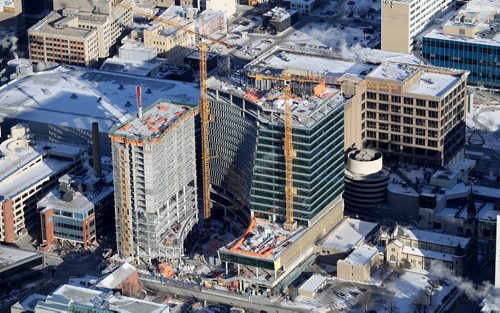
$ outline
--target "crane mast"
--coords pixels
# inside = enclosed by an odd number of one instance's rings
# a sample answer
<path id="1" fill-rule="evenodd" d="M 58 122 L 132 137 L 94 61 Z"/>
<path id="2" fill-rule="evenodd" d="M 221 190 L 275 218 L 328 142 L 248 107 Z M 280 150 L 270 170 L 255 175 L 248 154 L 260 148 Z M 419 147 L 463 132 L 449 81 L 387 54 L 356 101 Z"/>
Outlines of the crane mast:
<path id="1" fill-rule="evenodd" d="M 207 221 L 210 219 L 211 215 L 210 190 L 210 154 L 208 132 L 208 126 L 210 119 L 210 112 L 207 93 L 207 62 L 206 64 L 207 47 L 205 42 L 202 39 L 199 45 L 200 59 L 200 109 L 201 131 L 202 153 L 202 176 L 203 200 L 204 220 Z"/>

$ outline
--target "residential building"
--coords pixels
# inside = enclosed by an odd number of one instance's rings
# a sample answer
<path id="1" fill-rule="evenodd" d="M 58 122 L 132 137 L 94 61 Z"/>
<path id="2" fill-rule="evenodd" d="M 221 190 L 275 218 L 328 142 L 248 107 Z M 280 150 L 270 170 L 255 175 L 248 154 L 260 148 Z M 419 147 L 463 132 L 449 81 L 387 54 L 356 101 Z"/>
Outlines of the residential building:
<path id="1" fill-rule="evenodd" d="M 453 17 L 431 31 L 423 37 L 422 56 L 436 66 L 466 70 L 470 72 L 468 79 L 469 84 L 494 88 L 500 88 L 500 3 L 496 1 L 490 1 L 472 0 L 456 13 Z"/>
<path id="2" fill-rule="evenodd" d="M 435 17 L 449 8 L 454 5 L 454 1 L 450 0 L 437 1 L 417 0 L 382 0 L 381 7 L 381 50 L 403 53 L 411 53 L 414 47 L 414 41 L 416 36 L 420 33 L 432 22 Z"/>
<path id="3" fill-rule="evenodd" d="M 177 27 L 166 25 L 156 20 L 153 24 L 143 30 L 143 38 L 145 46 L 156 48 L 160 57 L 168 59 L 168 63 L 182 65 L 185 56 L 194 50 L 195 42 L 195 34 L 177 28 Z M 195 30 L 195 26 L 194 19 L 196 15 L 196 9 L 191 9 L 183 8 L 179 6 L 172 6 L 160 15 L 161 19 L 167 20 L 193 31 Z"/>
<path id="4" fill-rule="evenodd" d="M 51 62 L 75 65 L 92 66 L 100 59 L 108 57 L 114 50 L 117 43 L 125 30 L 133 24 L 132 15 L 130 5 L 130 0 L 121 0 L 107 1 L 103 0 L 93 1 L 80 1 L 57 0 L 54 3 L 54 12 L 51 13 L 28 30 L 30 59 L 37 62 Z"/>
<path id="5" fill-rule="evenodd" d="M 0 152 L 2 156 L 0 160 L 0 242 L 13 243 L 29 231 L 35 231 L 39 225 L 39 216 L 36 205 L 37 201 L 57 184 L 57 179 L 67 173 L 79 174 L 82 170 L 83 157 L 85 149 L 80 147 L 35 140 L 27 125 L 19 124 L 11 128 L 11 136 L 0 144 Z"/>
<path id="6" fill-rule="evenodd" d="M 183 257 L 185 250 L 185 241 L 192 228 L 198 221 L 196 179 L 195 136 L 194 121 L 195 109 L 185 104 L 178 104 L 160 99 L 143 113 L 141 107 L 137 116 L 111 129 L 110 136 L 112 142 L 113 170 L 115 189 L 115 206 L 117 249 L 122 258 L 133 257 L 146 263 L 157 257 L 173 259 Z"/>
<path id="7" fill-rule="evenodd" d="M 467 102 L 468 98 L 466 85 L 467 79 L 467 72 L 456 72 L 439 68 L 391 63 L 387 63 L 379 66 L 368 74 L 365 79 L 367 84 L 366 93 L 362 98 L 362 132 L 363 146 L 376 149 L 383 153 L 386 160 L 403 162 L 438 167 L 451 163 L 462 154 L 465 142 L 465 121 L 468 108 Z"/>
<path id="8" fill-rule="evenodd" d="M 386 260 L 390 265 L 427 270 L 431 268 L 433 261 L 440 261 L 446 266 L 453 270 L 456 275 L 462 275 L 472 260 L 474 255 L 471 249 L 471 238 L 462 237 L 403 227 L 397 224 L 391 235 L 391 239 L 386 246 Z"/>
<path id="9" fill-rule="evenodd" d="M 47 246 L 56 243 L 60 243 L 67 242 L 74 246 L 80 246 L 87 248 L 96 241 L 96 238 L 106 230 L 109 230 L 114 220 L 113 213 L 113 188 L 110 186 L 103 186 L 102 179 L 91 177 L 82 178 L 65 175 L 58 180 L 60 184 L 58 188 L 51 191 L 43 198 L 38 202 L 37 207 L 40 212 L 41 224 L 41 234 L 42 244 Z"/>
<path id="10" fill-rule="evenodd" d="M 13 32 L 14 33 L 21 31 L 25 26 L 25 20 L 23 12 L 23 5 L 22 0 L 10 0 L 8 1 L 2 1 L 0 4 L 0 34 L 9 33 Z"/>

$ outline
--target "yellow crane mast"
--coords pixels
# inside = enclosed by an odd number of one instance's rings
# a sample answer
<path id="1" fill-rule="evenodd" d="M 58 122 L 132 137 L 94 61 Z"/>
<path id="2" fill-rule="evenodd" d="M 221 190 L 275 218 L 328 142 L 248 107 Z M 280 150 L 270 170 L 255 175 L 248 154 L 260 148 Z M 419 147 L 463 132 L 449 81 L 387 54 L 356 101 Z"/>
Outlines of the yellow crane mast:
<path id="1" fill-rule="evenodd" d="M 212 44 L 219 44 L 224 46 L 229 49 L 235 47 L 231 44 L 226 42 L 201 33 L 184 26 L 163 18 L 160 16 L 153 15 L 146 11 L 134 6 L 118 5 L 131 10 L 133 12 L 148 18 L 152 21 L 158 21 L 160 24 L 172 27 L 192 34 L 200 38 L 200 42 L 198 45 L 200 56 L 200 109 L 202 154 L 201 158 L 202 162 L 202 171 L 203 209 L 205 221 L 209 221 L 211 216 L 210 193 L 210 162 L 211 156 L 210 156 L 208 127 L 210 119 L 210 114 L 207 91 L 207 77 L 208 75 L 206 57 L 207 59 L 207 54 L 208 40 Z"/>
<path id="2" fill-rule="evenodd" d="M 285 207 L 286 216 L 284 228 L 288 230 L 295 229 L 297 224 L 294 219 L 293 203 L 293 199 L 296 194 L 296 189 L 293 185 L 293 161 L 296 156 L 296 151 L 293 145 L 293 128 L 292 99 L 293 97 L 290 84 L 293 81 L 304 83 L 316 83 L 324 86 L 327 84 L 334 84 L 337 78 L 328 76 L 307 74 L 304 75 L 292 74 L 288 71 L 284 70 L 280 75 L 275 76 L 271 75 L 255 74 L 248 73 L 247 76 L 256 80 L 264 80 L 281 81 L 285 84 L 283 91 L 285 95 L 284 116 L 284 143 L 285 175 L 286 182 L 285 187 L 285 196 L 286 200 Z"/>

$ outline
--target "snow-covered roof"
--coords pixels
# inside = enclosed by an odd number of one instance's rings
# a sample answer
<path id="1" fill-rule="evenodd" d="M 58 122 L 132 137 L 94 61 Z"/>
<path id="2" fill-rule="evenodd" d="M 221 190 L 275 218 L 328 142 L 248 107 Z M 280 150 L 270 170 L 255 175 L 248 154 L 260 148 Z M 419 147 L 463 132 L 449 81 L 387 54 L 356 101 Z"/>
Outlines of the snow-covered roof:
<path id="1" fill-rule="evenodd" d="M 472 191 L 474 195 L 475 196 L 479 196 L 491 198 L 500 200 L 500 189 L 496 188 L 482 186 L 474 185 L 472 187 Z"/>
<path id="2" fill-rule="evenodd" d="M 361 246 L 356 246 L 352 252 L 344 259 L 343 260 L 339 260 L 338 262 L 350 264 L 355 265 L 364 265 L 368 263 L 375 255 L 379 253 L 379 250 L 376 248 L 365 244 Z"/>
<path id="3" fill-rule="evenodd" d="M 37 204 L 39 208 L 56 209 L 80 213 L 82 213 L 93 207 L 95 203 L 97 203 L 107 196 L 113 193 L 113 188 L 109 186 L 104 186 L 98 194 L 90 193 L 82 193 L 75 191 L 73 193 L 72 199 L 69 201 L 64 200 L 61 194 L 56 190 L 51 191 L 43 198 Z"/>
<path id="4" fill-rule="evenodd" d="M 500 216 L 500 212 L 499 210 L 495 210 L 495 204 L 493 203 L 484 203 L 484 204 L 477 214 L 476 215 L 477 220 L 497 222 L 496 221 L 496 219 L 499 214 Z"/>
<path id="5" fill-rule="evenodd" d="M 110 274 L 100 282 L 97 285 L 97 287 L 112 289 L 116 288 L 131 275 L 136 271 L 135 267 L 134 267 L 128 263 L 123 263 L 120 267 Z"/>
<path id="6" fill-rule="evenodd" d="M 453 258 L 453 256 L 454 255 L 445 253 L 434 251 L 423 249 L 416 248 L 414 247 L 404 246 L 402 250 L 402 253 L 411 255 L 420 256 L 430 259 L 452 262 Z"/>
<path id="7" fill-rule="evenodd" d="M 409 93 L 439 97 L 441 96 L 451 89 L 456 83 L 460 81 L 460 76 L 449 75 L 445 74 L 431 73 L 423 73 L 419 82 L 407 91 Z"/>
<path id="8" fill-rule="evenodd" d="M 432 244 L 441 245 L 451 247 L 456 247 L 459 245 L 464 248 L 469 244 L 470 238 L 463 237 L 450 235 L 429 231 L 425 231 L 407 227 L 403 227 L 399 225 L 395 228 L 393 234 L 393 238 L 404 238 Z"/>
<path id="9" fill-rule="evenodd" d="M 311 292 L 316 292 L 324 283 L 327 279 L 327 277 L 318 274 L 314 274 L 299 287 L 299 292 L 302 291 Z"/>
<path id="10" fill-rule="evenodd" d="M 124 59 L 114 56 L 116 57 L 109 58 L 105 60 L 101 67 L 101 70 L 121 73 L 139 76 L 145 77 L 150 75 L 152 71 L 160 67 L 168 61 L 162 58 L 156 58 L 152 60 L 148 61 L 136 61 L 128 59 Z"/>
<path id="11" fill-rule="evenodd" d="M 59 67 L 54 70 L 43 72 L 14 81 L 0 88 L 0 117 L 13 118 L 57 125 L 80 129 L 91 130 L 92 122 L 98 122 L 101 132 L 106 132 L 112 126 L 126 121 L 137 113 L 135 86 L 141 84 L 143 91 L 143 106 L 147 107 L 161 98 L 176 101 L 194 104 L 199 103 L 199 91 L 194 84 L 168 80 L 151 78 L 139 78 L 135 76 L 77 67 Z"/>
<path id="12" fill-rule="evenodd" d="M 0 244 L 0 271 L 4 271 L 9 267 L 13 265 L 20 264 L 20 262 L 24 262 L 33 258 L 38 257 L 42 257 L 41 253 L 33 251 L 29 251 Z"/>
<path id="13" fill-rule="evenodd" d="M 374 232 L 378 225 L 377 223 L 374 223 L 351 218 L 345 218 L 341 224 L 334 228 L 325 240 L 321 244 L 322 248 L 338 250 L 340 252 L 346 252 L 350 250 L 355 246 L 364 242 L 365 238 L 373 232 Z"/>

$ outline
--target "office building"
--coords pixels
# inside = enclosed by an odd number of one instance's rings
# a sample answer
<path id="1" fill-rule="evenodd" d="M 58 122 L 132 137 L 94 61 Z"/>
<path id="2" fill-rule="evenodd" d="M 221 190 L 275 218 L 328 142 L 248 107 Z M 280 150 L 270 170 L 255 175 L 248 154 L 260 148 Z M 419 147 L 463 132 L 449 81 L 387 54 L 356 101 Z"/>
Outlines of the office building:
<path id="1" fill-rule="evenodd" d="M 51 191 L 43 198 L 38 202 L 37 207 L 40 212 L 42 245 L 48 245 L 56 243 L 61 244 L 65 242 L 69 243 L 74 246 L 81 246 L 86 249 L 97 240 L 95 239 L 105 231 L 114 222 L 113 213 L 113 188 L 110 186 L 103 186 L 102 179 L 91 177 L 74 177 L 66 175 L 59 179 L 59 187 Z"/>
<path id="2" fill-rule="evenodd" d="M 54 3 L 54 11 L 34 25 L 28 30 L 30 59 L 33 61 L 47 63 L 51 62 L 65 64 L 88 66 L 93 66 L 101 59 L 108 57 L 115 49 L 115 45 L 122 36 L 124 31 L 133 23 L 130 5 L 130 0 L 98 1 L 80 1 L 57 0 Z"/>
<path id="3" fill-rule="evenodd" d="M 387 51 L 403 53 L 411 53 L 414 47 L 414 43 L 415 37 L 425 29 L 433 20 L 436 16 L 445 11 L 451 6 L 454 5 L 454 1 L 450 0 L 437 1 L 417 0 L 382 0 L 381 7 L 381 49 Z"/>
<path id="4" fill-rule="evenodd" d="M 148 47 L 155 47 L 160 57 L 168 59 L 168 63 L 182 65 L 185 56 L 194 50 L 195 40 L 195 34 L 171 26 L 167 26 L 160 21 L 156 21 L 143 30 L 143 35 L 144 45 Z M 193 31 L 195 30 L 195 26 L 194 19 L 197 13 L 195 9 L 184 8 L 179 6 L 172 6 L 160 15 L 161 19 L 167 20 Z"/>
<path id="5" fill-rule="evenodd" d="M 81 174 L 83 158 L 85 149 L 79 147 L 35 140 L 27 125 L 19 124 L 11 128 L 11 136 L 0 144 L 0 152 L 2 156 L 0 160 L 0 242 L 13 243 L 28 232 L 36 230 L 39 225 L 39 216 L 36 205 L 38 200 L 42 197 L 57 184 L 57 179 L 65 174 L 70 173 Z"/>
<path id="6" fill-rule="evenodd" d="M 449 68 L 461 69 L 469 71 L 468 83 L 474 85 L 495 88 L 500 88 L 500 3 L 496 1 L 487 1 L 473 0 L 468 3 L 451 18 L 425 35 L 423 39 L 422 56 L 434 65 Z"/>
<path id="7" fill-rule="evenodd" d="M 364 147 L 374 148 L 383 153 L 386 159 L 397 161 L 437 167 L 442 166 L 454 161 L 463 151 L 465 140 L 465 121 L 468 107 L 467 103 L 468 99 L 466 84 L 467 80 L 467 72 L 449 70 L 438 68 L 397 63 L 386 63 L 379 66 L 369 73 L 365 78 L 367 84 L 366 93 L 362 98 L 362 137 Z"/>
<path id="8" fill-rule="evenodd" d="M 186 105 L 160 100 L 142 113 L 141 108 L 137 116 L 110 130 L 110 137 L 112 142 L 113 170 L 115 189 L 115 206 L 117 249 L 121 257 L 126 258 L 132 256 L 147 263 L 156 257 L 169 258 L 179 258 L 184 255 L 185 246 L 184 242 L 192 228 L 198 221 L 196 178 L 195 138 L 194 119 L 195 109 Z"/>

